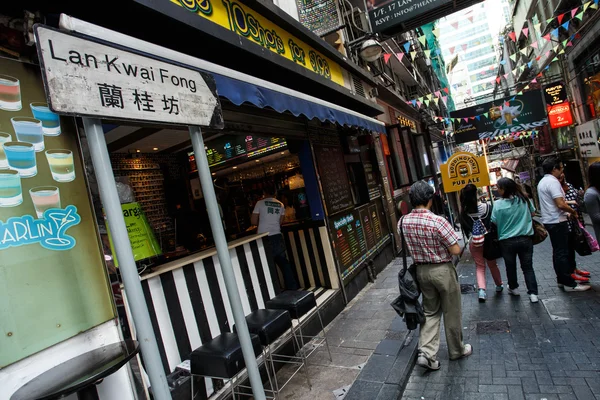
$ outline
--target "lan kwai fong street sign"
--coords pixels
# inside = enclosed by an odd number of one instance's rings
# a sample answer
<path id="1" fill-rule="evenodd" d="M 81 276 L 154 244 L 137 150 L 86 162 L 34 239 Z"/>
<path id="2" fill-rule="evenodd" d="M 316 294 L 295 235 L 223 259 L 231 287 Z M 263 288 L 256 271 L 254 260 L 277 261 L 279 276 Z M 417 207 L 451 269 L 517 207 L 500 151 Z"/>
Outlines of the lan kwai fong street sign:
<path id="1" fill-rule="evenodd" d="M 160 61 L 42 26 L 37 25 L 35 31 L 48 100 L 51 110 L 57 113 L 70 115 L 159 122 L 171 124 L 206 126 L 222 128 L 223 121 L 214 78 L 210 74 Z"/>

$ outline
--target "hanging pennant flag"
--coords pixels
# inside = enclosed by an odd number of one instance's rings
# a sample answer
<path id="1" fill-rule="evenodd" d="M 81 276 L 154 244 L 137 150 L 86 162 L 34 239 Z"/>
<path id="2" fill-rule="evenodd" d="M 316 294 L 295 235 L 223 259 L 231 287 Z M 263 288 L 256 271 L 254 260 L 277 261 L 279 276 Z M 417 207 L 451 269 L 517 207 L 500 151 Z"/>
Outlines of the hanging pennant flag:
<path id="1" fill-rule="evenodd" d="M 389 54 L 385 53 L 383 56 L 385 64 L 387 64 L 388 63 L 391 56 L 391 54 Z"/>
<path id="2" fill-rule="evenodd" d="M 447 96 L 441 96 L 441 98 L 445 106 L 447 105 Z"/>
<path id="3" fill-rule="evenodd" d="M 418 37 L 419 42 L 424 46 L 425 46 L 426 38 L 426 36 L 424 35 Z"/>
<path id="4" fill-rule="evenodd" d="M 423 101 L 423 97 L 419 97 L 418 100 L 418 102 L 422 102 Z"/>
<path id="5" fill-rule="evenodd" d="M 527 67 L 530 68 L 531 68 L 533 62 L 531 61 L 527 63 Z"/>
<path id="6" fill-rule="evenodd" d="M 453 46 L 449 48 L 450 53 L 453 54 L 455 50 L 455 46 Z"/>
<path id="7" fill-rule="evenodd" d="M 559 28 L 557 28 L 551 31 L 551 35 L 557 38 L 558 38 L 559 34 Z"/>
<path id="8" fill-rule="evenodd" d="M 563 50 L 562 48 L 558 54 L 561 55 L 559 54 L 564 54 L 565 52 L 564 48 Z"/>
<path id="9" fill-rule="evenodd" d="M 430 57 L 431 50 L 424 50 L 425 56 L 425 57 L 429 59 Z"/>
<path id="10" fill-rule="evenodd" d="M 509 73 L 507 73 L 503 75 L 506 81 L 508 78 Z"/>
<path id="11" fill-rule="evenodd" d="M 459 23 L 457 22 L 453 22 L 455 23 L 451 23 L 451 25 L 454 29 L 458 29 L 458 27 Z"/>
<path id="12" fill-rule="evenodd" d="M 558 57 L 556 57 L 550 62 L 554 62 L 559 61 Z"/>
<path id="13" fill-rule="evenodd" d="M 502 65 L 505 65 L 506 64 L 506 60 L 504 60 L 500 61 L 501 66 Z"/>
<path id="14" fill-rule="evenodd" d="M 416 105 L 417 101 L 413 99 L 414 100 L 411 100 L 413 106 L 416 107 L 417 103 Z"/>
<path id="15" fill-rule="evenodd" d="M 550 18 L 546 20 L 546 23 L 549 24 L 554 20 L 554 18 Z"/>
<path id="16" fill-rule="evenodd" d="M 538 41 L 534 42 L 531 44 L 531 48 L 532 47 L 536 49 L 538 49 L 538 42 L 536 42 Z"/>
<path id="17" fill-rule="evenodd" d="M 403 44 L 404 50 L 405 48 L 405 53 L 408 53 L 410 49 L 410 42 L 407 42 Z"/>
<path id="18" fill-rule="evenodd" d="M 577 7 L 571 10 L 571 18 L 574 18 L 577 13 L 579 7 Z"/>
<path id="19" fill-rule="evenodd" d="M 463 51 L 467 51 L 466 50 L 468 46 L 467 44 L 462 44 L 461 46 Z"/>
<path id="20" fill-rule="evenodd" d="M 400 52 L 396 54 L 396 56 L 400 62 L 401 62 L 405 54 L 401 52 Z"/>
<path id="21" fill-rule="evenodd" d="M 498 77 L 494 80 L 496 80 L 497 84 L 500 84 L 501 79 L 502 78 Z"/>
<path id="22" fill-rule="evenodd" d="M 594 9 L 598 9 L 598 2 L 599 1 L 595 0 L 594 4 L 590 5 L 590 8 Z"/>
<path id="23" fill-rule="evenodd" d="M 447 88 L 443 88 L 443 89 L 447 95 L 449 93 L 449 89 Z"/>
<path id="24" fill-rule="evenodd" d="M 416 51 L 411 51 L 410 54 L 412 60 L 414 61 L 417 53 Z"/>
<path id="25" fill-rule="evenodd" d="M 548 41 L 551 41 L 552 40 L 551 37 L 550 33 L 549 33 L 544 36 L 542 37 Z"/>
<path id="26" fill-rule="evenodd" d="M 473 22 L 473 16 L 470 16 L 466 18 L 469 20 L 472 24 Z"/>
<path id="27" fill-rule="evenodd" d="M 423 103 L 419 101 L 417 101 L 417 104 L 418 108 L 422 108 L 421 107 Z"/>
<path id="28" fill-rule="evenodd" d="M 439 38 L 440 30 L 439 28 L 436 28 L 432 30 L 433 35 L 437 38 Z"/>
<path id="29" fill-rule="evenodd" d="M 516 33 L 513 31 L 512 33 L 511 31 L 508 35 L 514 43 L 515 41 L 516 43 Z"/>
<path id="30" fill-rule="evenodd" d="M 427 95 L 427 98 L 431 101 L 433 96 L 431 93 Z"/>
<path id="31" fill-rule="evenodd" d="M 519 91 L 518 94 L 518 95 L 522 95 L 523 93 L 523 91 Z"/>
<path id="32" fill-rule="evenodd" d="M 565 23 L 561 25 L 564 29 L 568 31 L 570 21 L 566 21 Z"/>
<path id="33" fill-rule="evenodd" d="M 558 45 L 556 45 L 553 49 L 554 53 L 557 53 L 560 46 Z"/>
<path id="34" fill-rule="evenodd" d="M 570 41 L 567 43 L 567 47 L 572 47 L 573 45 L 571 41 Z"/>
<path id="35" fill-rule="evenodd" d="M 468 117 L 464 117 L 466 118 L 463 118 L 464 122 L 468 122 Z"/>
<path id="36" fill-rule="evenodd" d="M 539 74 L 535 76 L 537 77 L 543 77 L 543 73 L 541 72 L 539 73 L 537 73 Z"/>
<path id="37" fill-rule="evenodd" d="M 435 96 L 439 98 L 441 93 L 439 92 L 441 91 L 436 91 L 434 92 Z"/>
<path id="38" fill-rule="evenodd" d="M 565 14 L 564 12 L 563 14 L 561 14 L 557 16 L 558 24 L 561 24 Z"/>
<path id="39" fill-rule="evenodd" d="M 583 17 L 584 12 L 582 10 L 582 12 L 576 15 L 575 18 L 579 19 L 581 21 Z"/>
<path id="40" fill-rule="evenodd" d="M 479 122 L 480 120 L 480 116 L 479 115 L 475 117 Z"/>
<path id="41" fill-rule="evenodd" d="M 427 108 L 429 106 L 430 100 L 425 99 L 424 102 Z"/>
<path id="42" fill-rule="evenodd" d="M 539 61 L 541 58 L 541 56 L 537 56 L 536 59 L 536 61 Z"/>
<path id="43" fill-rule="evenodd" d="M 489 113 L 487 112 L 482 114 L 485 118 L 489 118 Z"/>
<path id="44" fill-rule="evenodd" d="M 517 54 L 513 54 L 508 57 L 514 62 L 516 62 L 516 60 Z"/>
<path id="45" fill-rule="evenodd" d="M 568 39 L 565 39 L 562 43 L 563 47 L 565 47 L 568 41 Z"/>
<path id="46" fill-rule="evenodd" d="M 439 98 L 435 98 L 434 96 L 434 101 L 439 108 Z"/>
<path id="47" fill-rule="evenodd" d="M 533 83 L 537 83 L 537 79 L 535 78 L 531 81 L 532 85 Z"/>
<path id="48" fill-rule="evenodd" d="M 528 54 L 528 50 L 530 50 L 526 47 L 520 50 L 520 51 L 523 55 L 527 55 Z"/>
<path id="49" fill-rule="evenodd" d="M 523 28 L 522 30 L 522 34 L 526 37 L 528 37 L 528 34 L 529 28 Z"/>
<path id="50" fill-rule="evenodd" d="M 591 4 L 591 1 L 589 1 L 583 5 L 583 11 L 584 13 Z"/>
<path id="51" fill-rule="evenodd" d="M 539 24 L 535 24 L 534 27 L 537 32 L 540 32 L 541 27 L 541 23 L 537 23 Z"/>
<path id="52" fill-rule="evenodd" d="M 523 90 L 525 90 L 529 89 L 529 85 L 528 85 L 524 87 Z"/>

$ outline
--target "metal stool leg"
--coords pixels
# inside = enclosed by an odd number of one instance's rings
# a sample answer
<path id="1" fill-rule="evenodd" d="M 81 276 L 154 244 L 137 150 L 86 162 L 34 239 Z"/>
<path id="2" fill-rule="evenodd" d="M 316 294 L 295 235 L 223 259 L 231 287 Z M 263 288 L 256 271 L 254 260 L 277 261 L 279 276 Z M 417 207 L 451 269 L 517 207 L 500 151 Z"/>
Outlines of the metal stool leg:
<path id="1" fill-rule="evenodd" d="M 324 325 L 321 316 L 320 311 L 317 307 L 317 312 L 318 316 L 321 326 L 321 333 L 327 349 L 329 355 L 330 361 L 334 361 L 332 359 L 332 357 L 328 343 L 328 341 L 325 335 L 324 329 Z"/>
<path id="2" fill-rule="evenodd" d="M 263 354 L 263 360 L 264 364 L 271 390 L 273 391 L 275 398 L 275 388 L 272 381 L 271 376 L 269 362 L 269 358 L 267 355 L 267 351 L 268 351 L 266 347 L 263 347 L 262 356 Z"/>
<path id="3" fill-rule="evenodd" d="M 312 386 L 308 370 L 308 366 L 303 347 L 303 345 L 300 349 L 299 353 L 302 360 L 302 364 L 303 364 L 302 368 L 304 369 L 305 375 L 309 388 L 312 390 Z M 301 343 L 303 343 L 303 339 L 301 327 L 300 320 L 298 320 L 298 327 L 300 334 Z M 293 333 L 295 336 L 294 332 Z"/>
<path id="4" fill-rule="evenodd" d="M 191 378 L 191 399 L 194 400 L 195 396 L 194 389 L 194 375 L 190 374 Z"/>
<path id="5" fill-rule="evenodd" d="M 275 394 L 279 394 L 279 386 L 277 376 L 277 372 L 275 366 L 275 364 L 271 350 L 269 348 L 268 353 L 268 354 L 270 361 L 270 362 L 272 369 L 273 374 L 273 378 L 275 385 L 274 389 L 275 393 Z"/>

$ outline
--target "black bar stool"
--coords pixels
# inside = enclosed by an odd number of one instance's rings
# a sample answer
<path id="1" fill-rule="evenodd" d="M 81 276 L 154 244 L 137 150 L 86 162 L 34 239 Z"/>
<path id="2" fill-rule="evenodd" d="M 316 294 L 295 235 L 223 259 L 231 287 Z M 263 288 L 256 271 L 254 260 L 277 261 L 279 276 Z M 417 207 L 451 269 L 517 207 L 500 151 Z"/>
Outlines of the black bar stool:
<path id="1" fill-rule="evenodd" d="M 327 339 L 324 332 L 324 326 L 320 312 L 314 293 L 309 291 L 302 291 L 287 291 L 283 292 L 266 302 L 267 309 L 274 309 L 287 310 L 290 314 L 291 318 L 298 320 L 298 329 L 300 333 L 298 336 L 303 347 L 305 337 L 313 339 L 317 338 L 322 341 L 316 345 L 315 349 L 319 346 L 324 343 L 327 349 L 330 361 L 333 361 Z M 307 336 L 303 335 L 300 318 L 310 312 L 315 307 L 321 327 L 321 336 Z M 312 352 L 306 355 L 301 352 L 303 358 L 308 358 Z M 292 329 L 293 334 L 296 335 L 295 329 Z"/>
<path id="2" fill-rule="evenodd" d="M 192 376 L 192 400 L 194 397 L 194 375 L 210 378 L 231 380 L 232 398 L 236 398 L 235 388 L 236 386 L 235 378 L 245 366 L 243 355 L 238 335 L 235 333 L 223 333 L 192 352 L 190 356 L 190 372 Z M 255 356 L 261 355 L 261 345 L 259 337 L 255 334 L 251 334 L 251 340 Z M 266 361 L 264 366 L 267 368 Z"/>
<path id="3" fill-rule="evenodd" d="M 270 347 L 274 342 L 282 336 L 289 330 L 293 331 L 293 326 L 290 314 L 287 310 L 275 309 L 259 309 L 246 316 L 246 320 L 250 333 L 258 335 L 263 348 L 263 353 L 265 357 L 269 362 L 272 369 L 275 385 L 271 387 L 274 389 L 274 393 L 278 393 L 303 367 L 308 385 L 312 387 L 304 358 L 302 357 L 274 354 Z M 275 365 L 275 361 L 283 363 L 297 365 L 298 367 L 283 385 L 279 386 Z M 298 345 L 298 350 L 302 349 L 296 341 Z M 292 332 L 292 338 L 296 339 Z M 277 356 L 277 360 L 273 359 Z"/>

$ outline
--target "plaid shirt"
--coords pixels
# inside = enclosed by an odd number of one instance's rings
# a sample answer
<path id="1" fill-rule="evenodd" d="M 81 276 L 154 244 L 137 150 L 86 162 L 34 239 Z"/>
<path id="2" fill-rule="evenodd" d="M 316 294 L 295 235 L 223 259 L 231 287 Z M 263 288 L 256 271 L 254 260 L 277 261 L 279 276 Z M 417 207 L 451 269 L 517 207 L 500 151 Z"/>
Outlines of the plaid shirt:
<path id="1" fill-rule="evenodd" d="M 398 231 L 400 234 L 400 222 L 402 222 L 402 227 L 406 243 L 409 251 L 415 263 L 438 263 L 449 262 L 453 259 L 448 248 L 457 243 L 458 237 L 451 225 L 445 218 L 436 215 L 430 211 L 425 209 L 414 209 L 412 212 L 402 218 L 398 224 Z"/>

